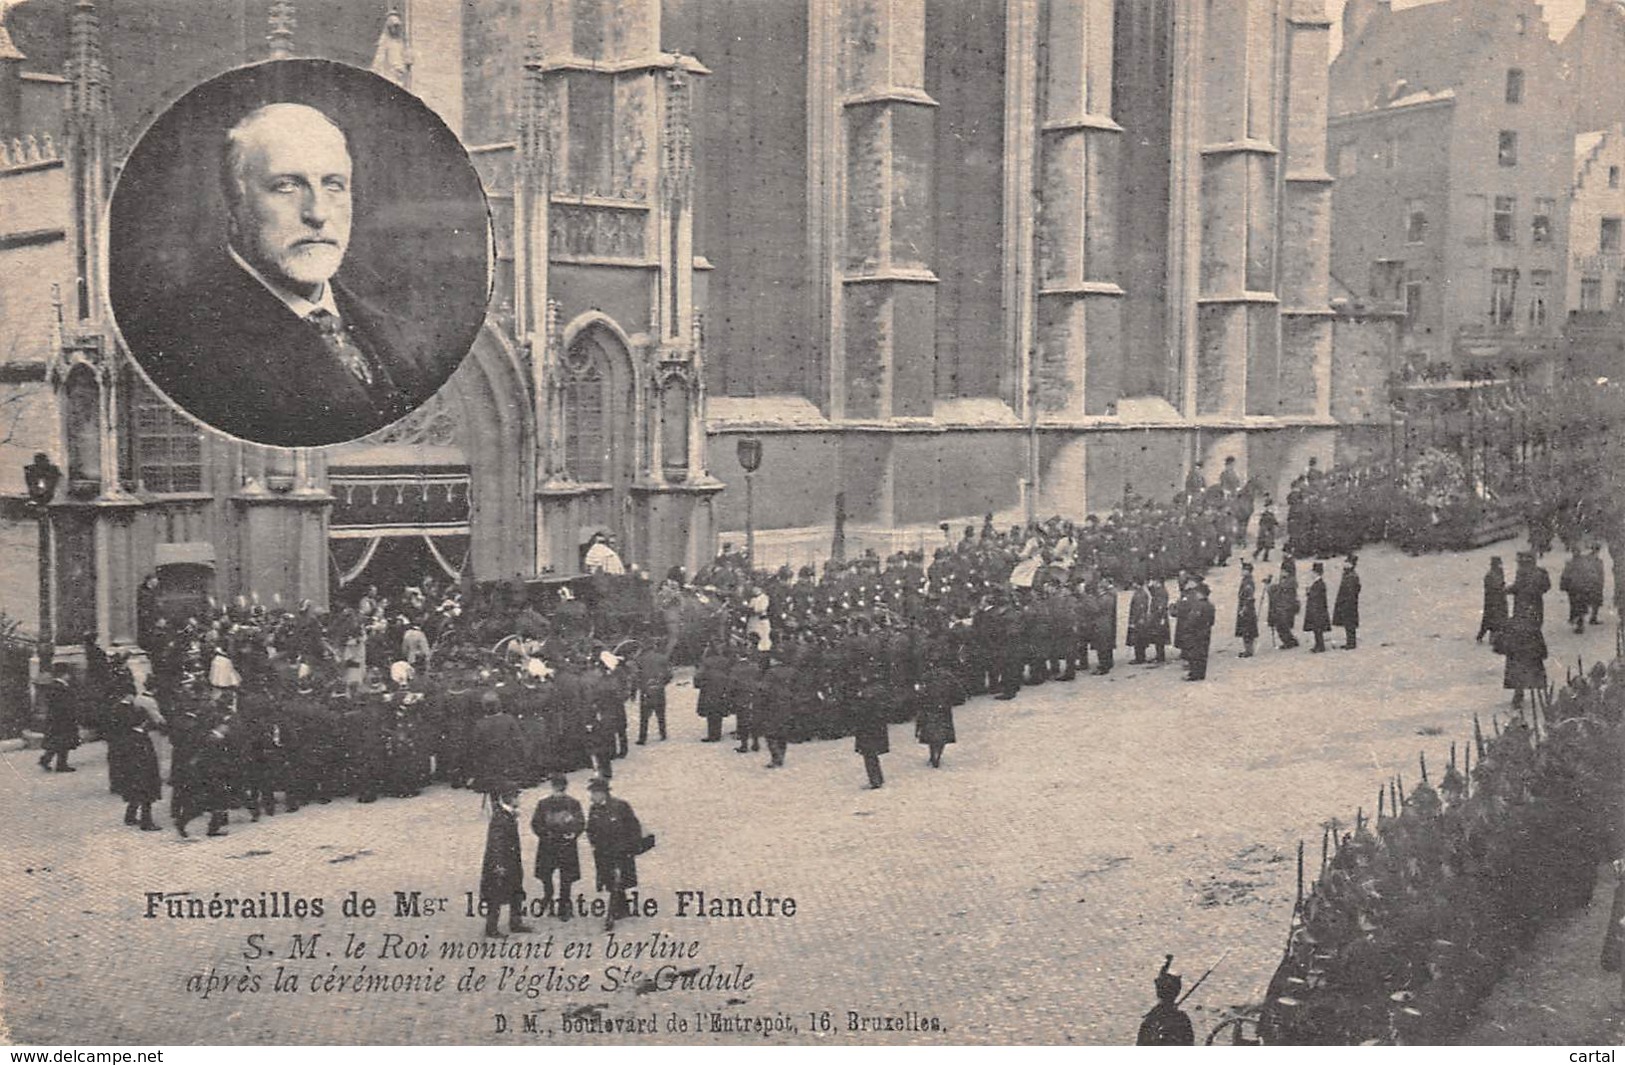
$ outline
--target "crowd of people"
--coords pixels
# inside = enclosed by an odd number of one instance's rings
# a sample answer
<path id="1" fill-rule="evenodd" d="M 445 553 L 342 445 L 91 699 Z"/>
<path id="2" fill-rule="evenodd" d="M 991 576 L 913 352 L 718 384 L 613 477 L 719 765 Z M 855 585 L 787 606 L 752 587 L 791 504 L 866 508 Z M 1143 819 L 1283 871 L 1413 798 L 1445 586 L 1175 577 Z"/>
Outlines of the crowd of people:
<path id="1" fill-rule="evenodd" d="M 1246 540 L 1254 493 L 1228 464 L 1217 485 L 1206 486 L 1196 470 L 1180 499 L 1159 505 L 1125 492 L 1122 505 L 1107 516 L 996 530 L 990 517 L 936 551 L 928 568 L 921 553 L 830 562 L 822 571 L 753 573 L 742 556 L 727 549 L 692 580 L 675 569 L 652 597 L 656 608 L 619 624 L 596 625 L 565 585 L 544 612 L 526 589 L 487 588 L 471 594 L 428 578 L 388 599 L 372 588 L 333 613 L 243 597 L 178 620 L 157 608 L 154 581 L 143 591 L 137 632 L 148 666 L 138 677 L 86 637 L 87 667 L 80 679 L 58 670 L 41 691 L 48 724 L 42 768 L 65 771 L 82 723 L 108 737 L 110 784 L 127 802 L 126 821 L 149 830 L 163 788 L 151 735 L 168 735 L 171 823 L 180 834 L 205 815 L 209 835 L 224 834 L 233 808 L 257 819 L 344 797 L 412 796 L 436 782 L 492 794 L 500 783 L 527 785 L 588 766 L 606 782 L 629 751 L 630 721 L 638 721 L 638 744 L 667 737 L 666 698 L 678 636 L 665 623 L 667 597 L 684 595 L 728 605 L 704 644 L 694 679 L 709 741 L 719 741 L 727 718 L 740 751 L 768 750 L 768 766 L 782 766 L 791 742 L 850 737 L 865 758 L 871 787 L 884 783 L 878 757 L 889 749 L 889 726 L 910 721 L 933 766 L 955 740 L 953 708 L 975 693 L 1013 699 L 1022 686 L 1112 670 L 1120 638 L 1119 592 L 1127 591 L 1127 646 L 1138 663 L 1165 662 L 1169 643 L 1181 653 L 1190 680 L 1204 679 L 1216 610 L 1202 575 Z M 1260 619 L 1290 639 L 1297 603 L 1294 561 L 1283 556 L 1281 586 L 1256 602 L 1251 576 L 1244 577 L 1236 627 L 1251 655 Z M 1320 638 L 1330 619 L 1316 581 L 1309 589 L 1306 628 Z M 1266 506 L 1256 558 L 1273 548 L 1273 514 Z"/>
<path id="2" fill-rule="evenodd" d="M 1518 715 L 1486 736 L 1477 726 L 1459 765 L 1454 744 L 1443 776 L 1430 781 L 1424 759 L 1419 782 L 1408 792 L 1398 779 L 1380 789 L 1375 820 L 1358 812 L 1352 832 L 1334 827 L 1324 841 L 1319 879 L 1300 897 L 1286 953 L 1269 987 L 1258 1030 L 1265 1043 L 1298 1045 L 1435 1044 L 1450 1041 L 1516 949 L 1528 942 L 1543 920 L 1576 911 L 1591 901 L 1600 862 L 1619 853 L 1622 800 L 1619 730 L 1625 702 L 1625 672 L 1618 661 L 1573 679 L 1541 714 Z M 1611 925 L 1603 965 L 1618 970 L 1620 952 L 1618 930 Z"/>

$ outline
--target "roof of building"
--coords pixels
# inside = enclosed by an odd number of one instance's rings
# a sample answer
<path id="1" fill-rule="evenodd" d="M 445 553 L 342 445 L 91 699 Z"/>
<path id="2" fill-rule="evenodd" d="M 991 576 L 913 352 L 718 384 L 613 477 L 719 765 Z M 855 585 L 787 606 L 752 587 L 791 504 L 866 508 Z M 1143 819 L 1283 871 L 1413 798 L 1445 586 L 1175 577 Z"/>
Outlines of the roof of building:
<path id="1" fill-rule="evenodd" d="M 1438 0 L 1398 9 L 1378 4 L 1358 36 L 1345 44 L 1331 66 L 1331 114 L 1347 114 L 1389 107 L 1435 102 L 1469 81 L 1473 70 L 1484 62 L 1486 51 L 1497 48 L 1496 36 L 1486 19 L 1497 16 L 1483 0 Z"/>

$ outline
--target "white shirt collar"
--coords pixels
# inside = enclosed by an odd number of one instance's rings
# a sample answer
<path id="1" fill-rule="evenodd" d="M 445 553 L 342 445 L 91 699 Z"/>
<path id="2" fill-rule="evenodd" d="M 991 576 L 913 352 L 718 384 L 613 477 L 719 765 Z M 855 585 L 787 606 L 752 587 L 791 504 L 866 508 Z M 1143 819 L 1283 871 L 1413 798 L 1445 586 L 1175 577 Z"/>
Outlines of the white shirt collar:
<path id="1" fill-rule="evenodd" d="M 251 277 L 290 309 L 297 317 L 304 319 L 317 310 L 326 310 L 335 317 L 341 317 L 335 303 L 332 283 L 324 283 L 320 297 L 313 301 L 290 292 L 272 282 L 228 244 L 227 248 L 230 258 Z"/>

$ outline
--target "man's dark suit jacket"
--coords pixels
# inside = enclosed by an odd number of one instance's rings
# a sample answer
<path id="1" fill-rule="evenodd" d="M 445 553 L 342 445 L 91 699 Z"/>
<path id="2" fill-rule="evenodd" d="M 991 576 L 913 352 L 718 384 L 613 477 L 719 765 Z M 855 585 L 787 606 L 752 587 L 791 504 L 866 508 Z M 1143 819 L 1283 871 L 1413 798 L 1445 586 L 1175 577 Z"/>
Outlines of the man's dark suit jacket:
<path id="1" fill-rule="evenodd" d="M 375 382 L 369 387 L 338 362 L 312 324 L 300 319 L 274 295 L 222 253 L 202 282 L 173 298 L 118 310 L 120 327 L 134 357 L 161 391 L 189 413 L 214 427 L 253 442 L 289 447 L 339 443 L 366 435 L 406 415 L 430 397 L 440 382 L 427 356 L 416 348 L 402 322 L 357 298 L 338 277 L 331 282 L 335 303 L 352 339 L 371 360 Z"/>

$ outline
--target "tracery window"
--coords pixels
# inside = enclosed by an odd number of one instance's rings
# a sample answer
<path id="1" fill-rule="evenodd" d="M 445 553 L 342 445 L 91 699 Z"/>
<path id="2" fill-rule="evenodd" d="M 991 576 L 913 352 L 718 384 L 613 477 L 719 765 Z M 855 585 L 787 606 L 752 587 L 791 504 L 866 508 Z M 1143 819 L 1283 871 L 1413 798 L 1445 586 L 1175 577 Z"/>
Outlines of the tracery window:
<path id="1" fill-rule="evenodd" d="M 564 358 L 563 403 L 566 472 L 576 481 L 590 483 L 607 482 L 613 467 L 611 459 L 612 439 L 606 421 L 609 405 L 607 401 L 608 376 L 589 339 L 583 338 L 572 345 Z"/>
<path id="2" fill-rule="evenodd" d="M 136 406 L 136 456 L 141 487 L 146 491 L 156 493 L 185 493 L 202 491 L 202 452 L 200 434 L 196 427 L 167 403 L 145 389 L 141 389 Z"/>

